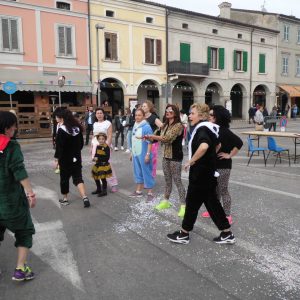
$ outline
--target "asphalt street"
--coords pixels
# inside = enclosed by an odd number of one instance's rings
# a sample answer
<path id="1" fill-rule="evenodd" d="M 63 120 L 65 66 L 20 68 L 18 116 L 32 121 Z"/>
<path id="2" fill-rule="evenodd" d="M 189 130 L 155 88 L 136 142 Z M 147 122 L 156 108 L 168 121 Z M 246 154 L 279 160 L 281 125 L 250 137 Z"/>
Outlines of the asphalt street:
<path id="1" fill-rule="evenodd" d="M 53 168 L 53 150 L 49 141 L 39 141 L 28 143 L 21 141 L 27 169 L 37 195 L 38 205 L 32 211 L 36 228 L 34 239 L 34 246 L 30 254 L 30 264 L 37 275 L 33 281 L 22 283 L 14 283 L 11 279 L 16 260 L 16 253 L 13 236 L 7 233 L 5 239 L 0 248 L 0 300 L 6 300 L 26 298 L 31 299 L 210 299 L 300 299 L 300 165 L 299 160 L 290 166 L 285 158 L 273 168 L 274 156 L 269 157 L 268 167 L 264 167 L 262 156 L 255 156 L 248 168 L 246 137 L 241 135 L 246 144 L 234 159 L 230 185 L 233 204 L 232 213 L 234 223 L 232 227 L 237 241 L 236 245 L 216 245 L 211 240 L 219 233 L 210 219 L 204 219 L 199 215 L 195 230 L 190 234 L 191 241 L 189 245 L 173 245 L 166 238 L 166 234 L 180 228 L 181 220 L 176 216 L 179 205 L 177 190 L 174 185 L 171 201 L 174 203 L 171 209 L 161 212 L 154 211 L 154 206 L 163 196 L 164 180 L 160 162 L 158 169 L 157 182 L 155 190 L 156 200 L 152 203 L 146 203 L 144 198 L 132 199 L 127 196 L 134 188 L 131 164 L 127 153 L 119 151 L 113 153 L 113 164 L 119 179 L 119 192 L 100 198 L 90 195 L 91 207 L 85 210 L 76 190 L 72 185 L 69 206 L 62 207 L 58 204 L 59 194 L 59 175 L 55 174 Z M 90 159 L 89 150 L 86 146 L 83 151 L 85 183 L 89 194 L 95 189 L 90 173 L 92 163 Z M 300 121 L 289 121 L 288 131 L 300 133 Z M 248 129 L 248 123 L 234 123 L 234 131 L 239 134 Z M 280 144 L 289 148 L 294 152 L 292 141 L 288 139 L 277 139 Z M 184 184 L 187 185 L 187 174 L 183 173 Z M 266 140 L 262 138 L 262 145 L 266 145 Z"/>

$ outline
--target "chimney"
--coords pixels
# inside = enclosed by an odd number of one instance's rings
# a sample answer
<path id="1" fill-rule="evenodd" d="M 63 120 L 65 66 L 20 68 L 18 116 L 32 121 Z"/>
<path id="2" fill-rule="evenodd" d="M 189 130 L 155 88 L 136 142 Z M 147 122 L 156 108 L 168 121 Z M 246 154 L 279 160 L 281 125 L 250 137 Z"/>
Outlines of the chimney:
<path id="1" fill-rule="evenodd" d="M 230 19 L 231 15 L 231 10 L 232 4 L 228 2 L 223 2 L 218 6 L 220 9 L 220 13 L 219 17 L 223 18 Z"/>

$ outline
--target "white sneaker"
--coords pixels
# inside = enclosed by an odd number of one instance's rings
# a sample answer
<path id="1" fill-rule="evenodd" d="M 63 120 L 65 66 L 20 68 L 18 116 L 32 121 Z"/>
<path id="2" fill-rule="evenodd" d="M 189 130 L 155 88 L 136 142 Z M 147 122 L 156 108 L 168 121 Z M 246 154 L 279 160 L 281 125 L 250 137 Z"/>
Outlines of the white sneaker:
<path id="1" fill-rule="evenodd" d="M 125 147 L 121 146 L 121 150 L 124 150 L 124 148 Z"/>
<path id="2" fill-rule="evenodd" d="M 131 152 L 130 149 L 128 149 L 124 152 L 126 153 L 130 153 Z"/>
<path id="3" fill-rule="evenodd" d="M 119 150 L 117 146 L 116 148 L 115 146 L 114 151 L 118 151 Z"/>

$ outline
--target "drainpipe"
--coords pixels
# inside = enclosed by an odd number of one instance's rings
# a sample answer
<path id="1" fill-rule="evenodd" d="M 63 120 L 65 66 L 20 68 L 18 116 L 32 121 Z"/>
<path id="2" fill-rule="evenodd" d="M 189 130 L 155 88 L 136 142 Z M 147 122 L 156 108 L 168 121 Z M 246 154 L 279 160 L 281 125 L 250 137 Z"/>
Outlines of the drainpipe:
<path id="1" fill-rule="evenodd" d="M 253 61 L 252 63 L 253 53 L 253 34 L 254 30 L 252 27 L 251 32 L 251 39 L 250 44 L 251 42 L 250 47 L 251 45 L 250 50 L 250 100 L 249 107 L 253 106 L 252 105 L 252 79 L 253 75 L 252 68 Z"/>
<path id="2" fill-rule="evenodd" d="M 91 39 L 91 23 L 90 6 L 90 0 L 88 0 L 88 34 L 89 54 L 89 64 L 90 76 L 90 81 L 93 87 L 92 76 L 92 62 Z M 90 94 L 90 99 L 92 105 L 92 91 Z"/>
<path id="3" fill-rule="evenodd" d="M 168 53 L 169 45 L 169 33 L 168 18 L 169 14 L 170 14 L 168 9 L 166 7 L 166 72 L 167 76 L 166 87 L 166 104 L 168 104 L 168 97 L 169 85 L 168 68 L 168 61 L 169 57 Z"/>

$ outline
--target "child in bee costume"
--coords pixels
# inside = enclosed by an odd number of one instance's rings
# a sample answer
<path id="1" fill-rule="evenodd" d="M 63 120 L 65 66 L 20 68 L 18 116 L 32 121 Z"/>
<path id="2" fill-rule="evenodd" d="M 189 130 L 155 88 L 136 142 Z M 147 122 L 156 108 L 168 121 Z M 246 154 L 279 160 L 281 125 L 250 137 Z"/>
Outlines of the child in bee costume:
<path id="1" fill-rule="evenodd" d="M 99 143 L 99 144 L 96 149 L 95 155 L 93 159 L 95 163 L 95 164 L 92 169 L 92 175 L 95 181 L 97 188 L 92 194 L 98 194 L 98 197 L 102 197 L 107 195 L 107 180 L 105 179 L 112 177 L 112 170 L 109 162 L 110 156 L 110 149 L 106 142 L 107 137 L 105 133 L 99 133 L 96 137 Z M 100 179 L 102 182 L 102 187 L 100 181 Z"/>

